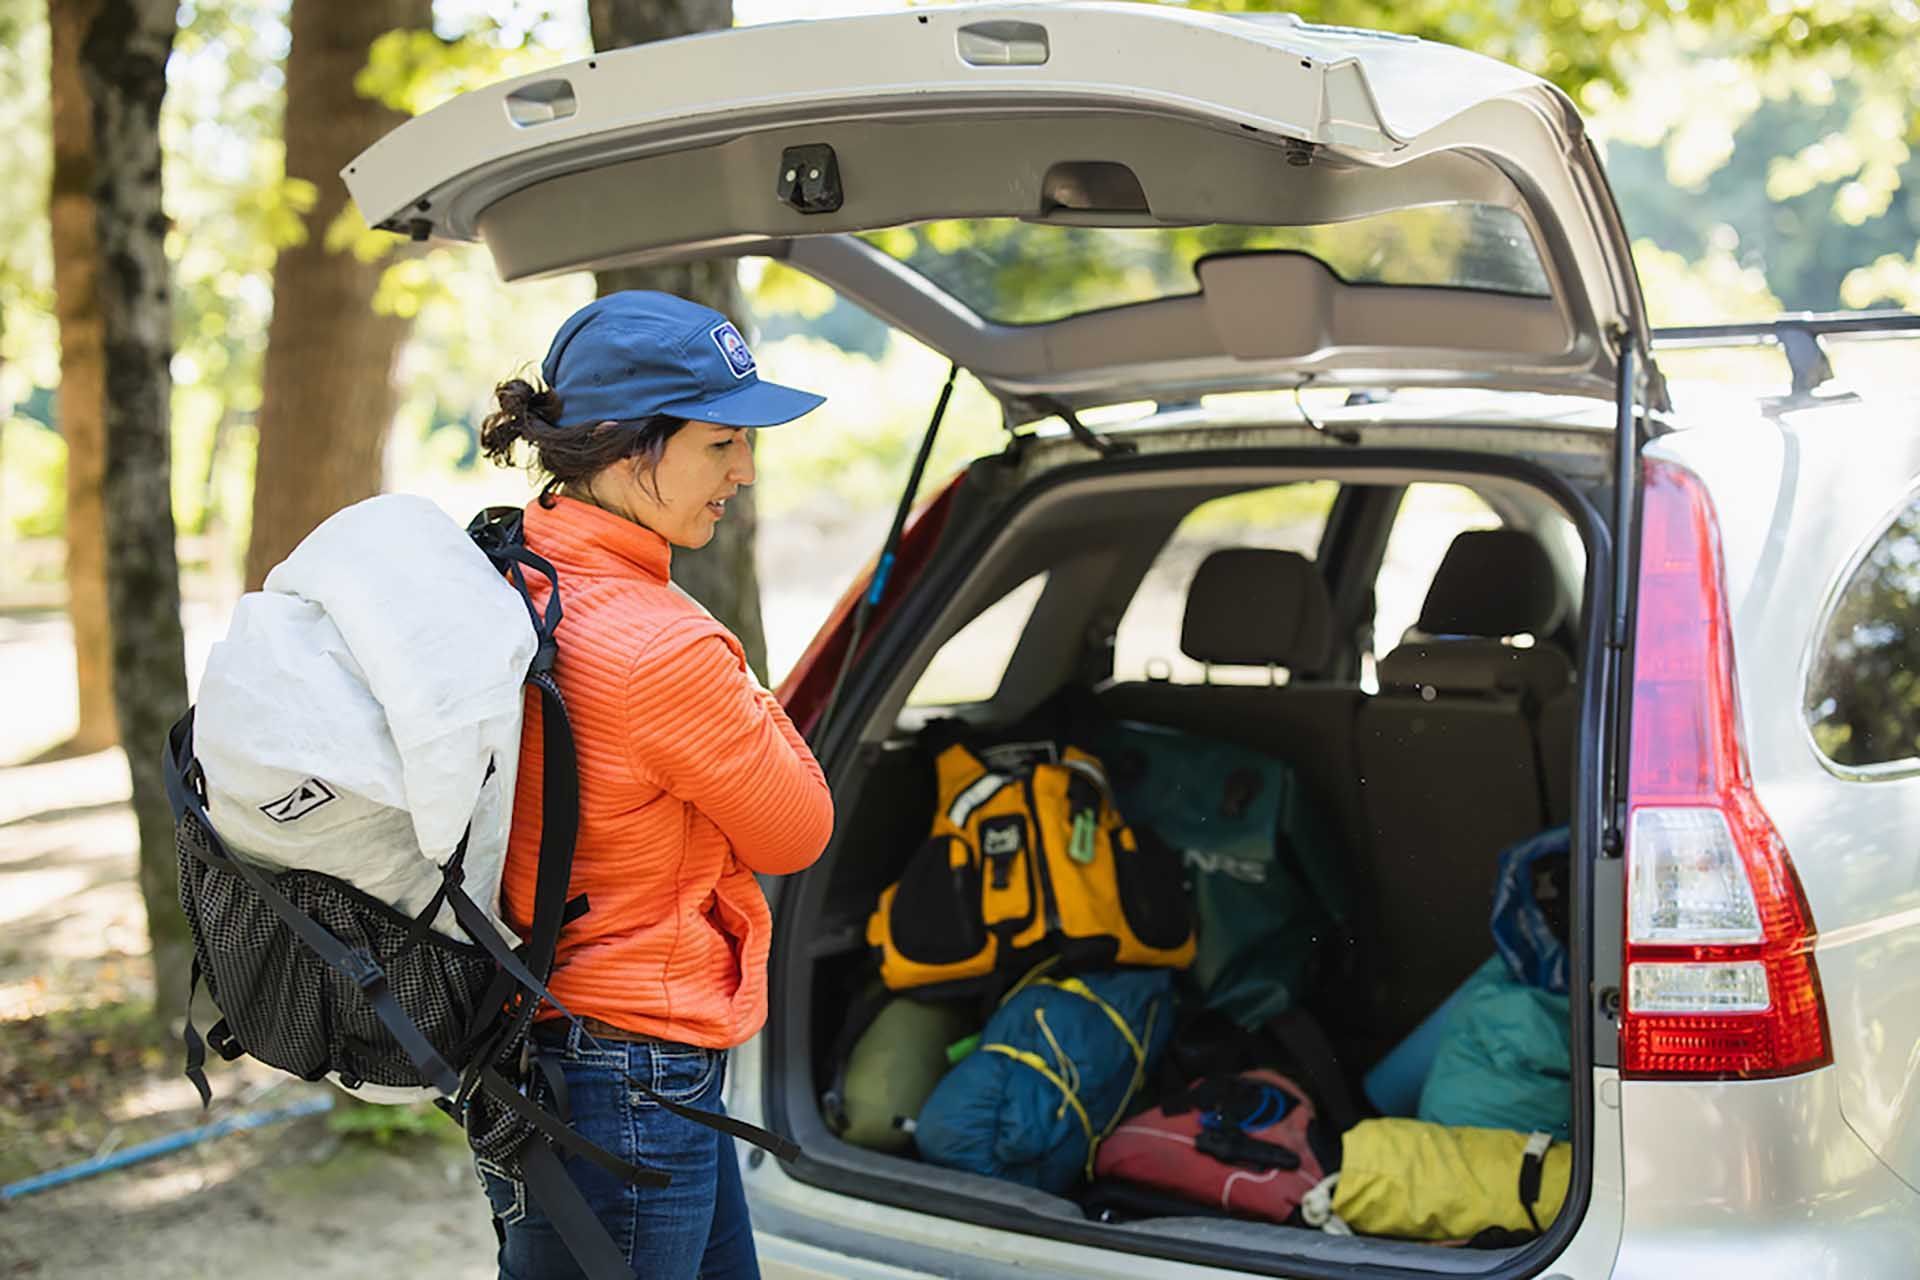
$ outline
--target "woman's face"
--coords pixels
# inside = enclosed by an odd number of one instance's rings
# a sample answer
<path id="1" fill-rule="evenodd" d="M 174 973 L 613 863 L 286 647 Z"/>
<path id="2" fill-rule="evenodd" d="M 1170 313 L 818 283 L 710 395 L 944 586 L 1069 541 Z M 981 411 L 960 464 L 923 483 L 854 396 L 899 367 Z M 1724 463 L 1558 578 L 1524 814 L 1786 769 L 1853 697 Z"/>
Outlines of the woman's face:
<path id="1" fill-rule="evenodd" d="M 694 550 L 708 544 L 725 513 L 726 503 L 740 487 L 754 483 L 755 471 L 749 432 L 745 429 L 691 420 L 668 440 L 657 466 L 650 467 L 645 459 L 634 459 L 609 467 L 591 487 L 638 523 L 655 531 L 673 545 Z"/>

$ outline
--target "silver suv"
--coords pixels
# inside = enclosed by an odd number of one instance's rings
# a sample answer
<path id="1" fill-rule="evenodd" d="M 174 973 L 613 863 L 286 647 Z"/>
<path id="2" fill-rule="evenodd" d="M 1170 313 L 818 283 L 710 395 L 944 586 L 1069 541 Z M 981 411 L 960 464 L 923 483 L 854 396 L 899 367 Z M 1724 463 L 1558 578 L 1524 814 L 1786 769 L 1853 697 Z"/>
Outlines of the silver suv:
<path id="1" fill-rule="evenodd" d="M 1920 1248 L 1920 414 L 1911 400 L 1867 403 L 1826 379 L 1819 341 L 1851 331 L 1913 332 L 1912 317 L 1788 321 L 1747 330 L 1652 333 L 1607 181 L 1574 107 L 1548 84 L 1475 54 L 1392 35 L 1128 5 L 956 7 L 749 29 L 607 54 L 466 95 L 393 132 L 344 172 L 368 220 L 416 237 L 483 241 L 505 277 L 710 256 L 764 256 L 797 268 L 976 375 L 1003 405 L 1008 442 L 916 506 L 781 689 L 834 782 L 840 830 L 819 865 L 779 886 L 770 1024 L 736 1055 L 729 1107 L 797 1138 L 806 1155 L 785 1165 L 751 1152 L 744 1172 L 769 1276 L 1221 1275 L 1906 1276 Z M 832 1135 L 819 1108 L 836 1027 L 866 962 L 863 922 L 928 821 L 927 781 L 912 735 L 932 714 L 1005 725 L 1065 685 L 1089 687 L 1114 714 L 1221 736 L 1288 760 L 1328 807 L 1369 898 L 1370 1031 L 1390 1044 L 1484 958 L 1494 854 L 1560 821 L 1572 824 L 1572 1185 L 1560 1216 L 1529 1244 L 1475 1252 L 1214 1217 L 1093 1221 L 1070 1199 L 849 1146 Z M 1774 340 L 1795 357 L 1792 393 L 1687 419 L 1652 358 L 1662 343 Z M 1225 547 L 1255 547 L 1223 598 L 1201 600 L 1195 565 Z"/>

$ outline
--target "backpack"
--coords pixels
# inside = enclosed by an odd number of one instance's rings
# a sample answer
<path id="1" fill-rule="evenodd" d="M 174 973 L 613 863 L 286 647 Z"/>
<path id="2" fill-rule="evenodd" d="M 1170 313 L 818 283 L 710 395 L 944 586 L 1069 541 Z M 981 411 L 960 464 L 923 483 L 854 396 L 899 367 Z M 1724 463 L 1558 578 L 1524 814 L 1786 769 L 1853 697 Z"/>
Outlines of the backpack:
<path id="1" fill-rule="evenodd" d="M 880 976 L 889 989 L 967 993 L 989 989 L 1051 957 L 1083 970 L 1120 966 L 1185 968 L 1193 959 L 1195 942 L 1178 860 L 1169 848 L 1126 827 L 1114 807 L 1100 760 L 1077 747 L 1038 742 L 976 750 L 956 741 L 935 758 L 937 799 L 931 835 L 910 857 L 899 879 L 882 892 L 868 923 L 866 939 L 878 954 Z"/>
<path id="2" fill-rule="evenodd" d="M 194 955 L 184 1035 L 187 1073 L 207 1104 L 206 1049 L 230 1061 L 244 1054 L 307 1080 L 328 1079 L 376 1103 L 429 1098 L 464 1128 L 476 1155 L 522 1177 L 585 1273 L 597 1280 L 632 1274 L 559 1162 L 562 1154 L 580 1157 L 635 1185 L 666 1186 L 670 1175 L 623 1161 L 586 1140 L 529 1096 L 532 1073 L 558 1074 L 528 1033 L 545 1005 L 580 1025 L 546 988 L 561 927 L 590 908 L 567 894 L 580 806 L 574 737 L 553 671 L 562 606 L 556 570 L 524 546 L 518 508 L 491 508 L 477 516 L 463 537 L 427 502 L 388 495 L 332 516 L 238 610 L 229 643 L 266 645 L 255 667 L 281 674 L 277 687 L 254 682 L 263 703 L 284 702 L 286 720 L 260 736 L 254 765 L 265 779 L 294 762 L 294 777 L 327 753 L 287 756 L 320 740 L 370 752 L 373 761 L 343 751 L 337 768 L 305 777 L 260 807 L 266 821 L 286 831 L 267 852 L 231 845 L 210 814 L 209 797 L 226 795 L 196 747 L 194 708 L 170 729 L 162 769 L 176 825 L 181 906 L 191 928 Z M 480 594 L 500 591 L 530 623 L 530 635 L 496 644 L 502 652 L 532 654 L 522 678 L 541 698 L 545 762 L 540 853 L 530 937 L 522 944 L 501 926 L 494 909 L 520 731 L 517 705 L 506 726 L 447 697 L 408 700 L 435 678 L 389 680 L 382 655 L 353 638 L 387 637 L 380 602 L 326 589 L 377 567 L 388 606 L 411 590 L 429 595 L 463 573 Z M 795 1144 L 735 1119 L 677 1105 L 635 1078 L 629 1085 L 670 1112 L 793 1159 Z M 444 821 L 448 794 L 480 795 L 451 848 L 435 859 L 428 828 Z M 222 1016 L 202 1040 L 193 1023 L 191 1005 L 202 984 Z M 409 641 L 448 647 L 474 638 L 434 633 L 431 599 Z M 530 570 L 554 584 L 543 608 L 535 608 L 525 583 Z M 470 860 L 483 845 L 500 856 L 476 879 Z M 333 607 L 285 591 L 294 582 L 314 587 Z M 418 904 L 423 864 L 434 885 Z M 355 549 L 379 548 L 380 560 L 352 556 Z M 457 759 L 479 765 L 455 780 Z M 504 758 L 485 747 L 510 742 Z"/>
<path id="3" fill-rule="evenodd" d="M 1283 1223 L 1294 1221 L 1303 1198 L 1337 1165 L 1337 1137 L 1327 1134 L 1307 1093 L 1291 1079 L 1271 1070 L 1260 1069 L 1231 1075 L 1204 1077 L 1163 1099 L 1155 1108 L 1125 1120 L 1099 1146 L 1094 1167 L 1098 1176 L 1145 1186 L 1228 1213 Z"/>

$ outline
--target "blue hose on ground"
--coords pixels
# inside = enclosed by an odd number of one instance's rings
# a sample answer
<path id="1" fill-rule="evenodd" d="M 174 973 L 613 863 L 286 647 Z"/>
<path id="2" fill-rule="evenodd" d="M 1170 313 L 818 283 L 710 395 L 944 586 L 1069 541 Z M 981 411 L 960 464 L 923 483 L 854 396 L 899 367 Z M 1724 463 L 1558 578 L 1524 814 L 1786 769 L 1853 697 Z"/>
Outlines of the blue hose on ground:
<path id="1" fill-rule="evenodd" d="M 288 1106 L 230 1116 L 209 1124 L 8 1184 L 0 1187 L 0 1204 L 34 1193 L 128 1166 L 234 1132 L 251 1129 L 330 1111 L 335 1103 L 331 1094 L 303 1100 Z"/>

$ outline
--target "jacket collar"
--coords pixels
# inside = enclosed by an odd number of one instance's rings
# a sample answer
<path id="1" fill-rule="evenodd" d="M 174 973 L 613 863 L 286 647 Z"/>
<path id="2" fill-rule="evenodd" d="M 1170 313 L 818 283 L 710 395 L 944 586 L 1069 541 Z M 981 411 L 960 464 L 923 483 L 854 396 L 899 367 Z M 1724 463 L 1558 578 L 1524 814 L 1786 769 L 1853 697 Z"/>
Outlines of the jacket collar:
<path id="1" fill-rule="evenodd" d="M 663 584 L 670 579 L 671 545 L 656 532 L 593 505 L 569 497 L 556 495 L 551 508 L 543 507 L 537 498 L 525 506 L 525 526 L 533 549 L 567 570 L 590 574 L 630 576 L 636 571 Z"/>

